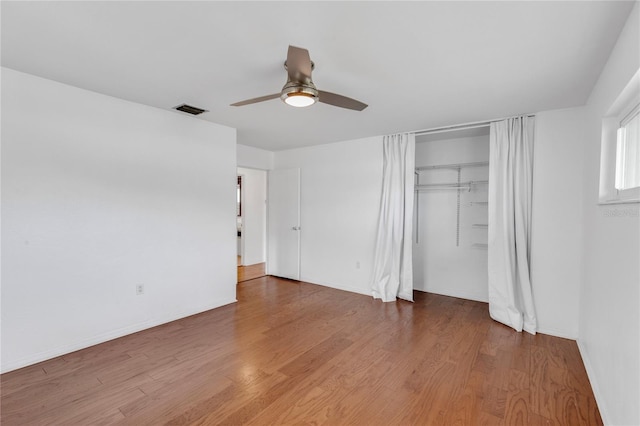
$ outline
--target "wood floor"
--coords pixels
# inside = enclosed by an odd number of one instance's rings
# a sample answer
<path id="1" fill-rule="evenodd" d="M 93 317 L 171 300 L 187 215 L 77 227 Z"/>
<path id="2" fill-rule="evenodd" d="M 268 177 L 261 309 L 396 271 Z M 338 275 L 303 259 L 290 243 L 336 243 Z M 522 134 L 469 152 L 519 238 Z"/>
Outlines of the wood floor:
<path id="1" fill-rule="evenodd" d="M 266 276 L 238 285 L 238 303 L 230 305 L 1 375 L 1 425 L 65 425 L 114 424 L 143 425 L 222 424 L 433 425 L 444 424 L 473 425 L 545 425 L 603 424 L 577 348 L 573 341 L 541 335 L 520 334 L 488 319 L 487 304 L 416 292 L 416 302 L 382 303 L 366 296 Z"/>
<path id="2" fill-rule="evenodd" d="M 265 276 L 265 263 L 261 263 L 252 265 L 244 266 L 237 266 L 237 281 L 238 283 L 246 281 Z"/>

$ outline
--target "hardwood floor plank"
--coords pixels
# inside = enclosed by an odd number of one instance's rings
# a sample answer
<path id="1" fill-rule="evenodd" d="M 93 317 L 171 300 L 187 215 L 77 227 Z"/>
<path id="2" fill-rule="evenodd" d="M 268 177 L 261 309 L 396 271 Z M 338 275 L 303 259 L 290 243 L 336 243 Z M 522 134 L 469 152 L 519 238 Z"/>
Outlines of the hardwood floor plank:
<path id="1" fill-rule="evenodd" d="M 417 395 L 408 392 L 403 393 L 408 401 L 408 405 L 399 410 L 398 414 L 393 420 L 392 424 L 408 424 L 423 425 L 440 424 L 439 418 L 444 412 L 451 399 L 456 384 L 452 383 L 449 379 L 455 372 L 455 364 L 448 362 L 444 362 L 438 364 L 430 376 L 427 378 L 422 391 Z"/>
<path id="2" fill-rule="evenodd" d="M 482 410 L 485 393 L 485 383 L 487 380 L 485 375 L 476 371 L 472 371 L 463 389 L 458 393 L 457 397 L 453 398 L 442 421 L 446 424 L 470 425 L 475 423 L 482 424 L 480 419 L 490 415 Z M 491 416 L 494 421 L 487 424 L 499 424 L 501 419 L 497 417 Z"/>
<path id="3" fill-rule="evenodd" d="M 121 424 L 141 425 L 145 424 L 152 425 L 166 422 L 178 413 L 182 413 L 202 402 L 213 397 L 231 386 L 232 382 L 222 376 L 194 376 L 179 380 L 154 382 L 152 386 L 141 386 L 140 388 L 146 396 L 119 406 L 119 410 L 125 417 Z"/>
<path id="4" fill-rule="evenodd" d="M 315 285 L 270 277 L 262 277 L 237 285 L 238 304 L 229 305 L 0 375 L 1 417 L 2 426 L 41 424 L 72 425 L 99 424 L 139 425 L 284 424 L 369 425 L 526 425 L 603 424 L 577 346 L 573 341 L 537 334 L 518 333 L 489 319 L 487 304 L 416 291 L 415 302 L 384 303 L 366 296 Z"/>
<path id="5" fill-rule="evenodd" d="M 306 374 L 321 365 L 327 362 L 338 353 L 344 350 L 354 342 L 347 340 L 341 332 L 323 341 L 318 344 L 311 349 L 282 367 L 279 371 L 288 376 L 296 376 Z"/>
<path id="6" fill-rule="evenodd" d="M 130 357 L 127 361 L 105 371 L 97 372 L 96 377 L 103 384 L 115 384 L 124 382 L 131 378 L 139 375 L 148 374 L 155 370 L 166 366 L 177 361 L 175 357 L 171 356 L 159 359 L 151 359 L 145 356 L 139 355 L 134 357 Z"/>
<path id="7" fill-rule="evenodd" d="M 88 401 L 85 405 L 85 401 L 81 400 L 74 404 L 63 409 L 52 412 L 57 423 L 61 424 L 76 425 L 112 424 L 122 420 L 124 416 L 116 407 L 126 401 L 134 401 L 145 396 L 139 389 L 131 389 L 126 391 L 117 390 L 108 395 L 102 395 L 100 400 Z"/>
<path id="8" fill-rule="evenodd" d="M 329 361 L 331 365 L 327 372 L 317 386 L 328 391 L 333 391 L 341 389 L 351 390 L 360 386 L 371 387 L 376 385 L 387 372 L 384 366 L 389 365 L 384 363 L 388 354 L 384 350 L 373 347 L 369 347 L 366 349 L 359 349 L 357 354 L 346 350 L 336 359 Z"/>
<path id="9" fill-rule="evenodd" d="M 55 408 L 72 402 L 94 388 L 103 386 L 97 378 L 90 376 L 83 377 L 65 378 L 61 380 L 53 380 L 32 385 L 20 392 L 15 392 L 6 396 L 2 395 L 2 424 L 29 424 Z"/>
<path id="10" fill-rule="evenodd" d="M 259 381 L 259 385 L 246 387 L 242 387 L 235 384 L 222 393 L 178 417 L 171 420 L 167 425 L 179 425 L 186 424 L 199 425 L 222 424 L 232 425 L 245 423 L 274 401 L 280 394 L 294 383 L 300 381 L 300 378 L 290 378 L 278 373 L 274 373 Z"/>
<path id="11" fill-rule="evenodd" d="M 503 424 L 508 425 L 520 425 L 525 426 L 532 425 L 541 426 L 554 425 L 554 422 L 547 418 L 533 412 L 530 402 L 529 390 L 513 392 L 507 400 L 507 405 Z"/>
<path id="12" fill-rule="evenodd" d="M 490 386 L 485 388 L 482 409 L 483 412 L 490 414 L 495 417 L 500 419 L 504 418 L 505 411 L 508 392 L 498 387 Z"/>
<path id="13" fill-rule="evenodd" d="M 334 424 L 357 425 L 362 425 L 383 426 L 400 424 L 395 420 L 401 413 L 405 413 L 409 410 L 408 404 L 407 394 L 399 392 L 384 386 L 379 386 L 371 389 L 368 393 L 362 396 L 359 402 L 356 406 L 356 410 L 342 421 Z"/>
<path id="14" fill-rule="evenodd" d="M 62 356 L 48 361 L 43 362 L 6 373 L 1 376 L 1 391 L 3 397 L 18 391 L 22 391 L 27 387 L 33 384 L 41 383 L 49 378 L 44 366 L 48 364 L 54 364 L 62 360 Z"/>
<path id="15" fill-rule="evenodd" d="M 299 380 L 301 376 L 297 377 L 289 377 L 285 387 L 284 385 L 278 390 L 283 391 L 278 398 L 274 400 L 270 400 L 269 404 L 265 404 L 263 410 L 246 423 L 255 425 L 276 424 L 304 423 L 306 418 L 305 415 L 310 413 L 306 413 L 301 407 L 307 406 L 305 403 L 309 393 L 313 391 L 331 369 L 331 363 L 326 363 L 316 369 L 303 380 Z M 245 408 L 244 415 L 247 412 Z"/>
<path id="16" fill-rule="evenodd" d="M 238 283 L 246 281 L 251 280 L 265 276 L 265 263 L 260 263 L 256 264 L 243 266 L 238 265 L 237 270 L 237 281 Z"/>
<path id="17" fill-rule="evenodd" d="M 293 387 L 300 384 L 301 380 L 300 376 L 288 376 L 283 380 L 264 390 L 222 420 L 219 424 L 232 425 L 245 424 L 272 405 Z"/>

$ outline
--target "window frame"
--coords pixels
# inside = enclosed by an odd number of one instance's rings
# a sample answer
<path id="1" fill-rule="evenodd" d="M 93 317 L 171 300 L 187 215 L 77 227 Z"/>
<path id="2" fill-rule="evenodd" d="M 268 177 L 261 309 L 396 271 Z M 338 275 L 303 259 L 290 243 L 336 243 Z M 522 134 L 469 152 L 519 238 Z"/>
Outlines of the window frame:
<path id="1" fill-rule="evenodd" d="M 621 198 L 636 198 L 640 197 L 640 184 L 633 187 L 620 189 L 618 186 L 618 179 L 621 165 L 625 161 L 620 158 L 620 139 L 619 132 L 617 136 L 616 157 L 616 181 L 614 185 Z M 621 117 L 618 132 L 628 125 L 632 120 L 636 119 L 640 120 L 640 101 L 634 105 L 633 103 L 619 116 Z M 640 164 L 635 166 L 640 170 Z M 639 141 L 635 142 L 640 145 Z M 639 145 L 636 149 L 640 149 Z"/>
<path id="2" fill-rule="evenodd" d="M 640 187 L 618 190 L 616 186 L 616 177 L 618 162 L 618 130 L 626 118 L 633 113 L 640 103 L 640 68 L 622 91 L 611 107 L 602 121 L 602 128 L 600 172 L 599 204 L 609 204 L 640 203 Z"/>

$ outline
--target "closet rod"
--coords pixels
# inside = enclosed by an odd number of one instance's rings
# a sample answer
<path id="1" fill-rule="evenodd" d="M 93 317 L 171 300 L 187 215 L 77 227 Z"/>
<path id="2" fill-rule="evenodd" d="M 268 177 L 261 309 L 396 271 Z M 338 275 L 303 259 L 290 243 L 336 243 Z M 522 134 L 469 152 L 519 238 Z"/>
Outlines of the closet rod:
<path id="1" fill-rule="evenodd" d="M 483 162 L 476 162 L 464 163 L 444 164 L 425 166 L 416 167 L 416 173 L 423 170 L 438 169 L 457 169 L 463 167 L 480 167 L 489 165 L 488 161 Z"/>
<path id="2" fill-rule="evenodd" d="M 449 126 L 445 127 L 419 131 L 420 132 L 414 132 L 416 136 L 449 132 L 459 130 L 465 130 L 479 128 L 489 127 L 491 122 L 484 122 L 476 124 L 461 125 Z"/>
<path id="3" fill-rule="evenodd" d="M 417 188 L 413 191 L 416 192 L 434 190 L 468 190 L 471 188 L 468 186 L 432 186 L 434 187 Z"/>
<path id="4" fill-rule="evenodd" d="M 491 123 L 501 121 L 510 118 L 520 117 L 520 116 L 524 115 L 528 117 L 534 117 L 536 114 L 521 114 L 523 115 L 518 115 L 485 121 L 471 122 L 462 124 L 447 126 L 443 126 L 434 128 L 418 130 L 408 133 L 413 133 L 415 136 L 438 133 L 477 128 L 486 127 L 490 126 Z"/>
<path id="5" fill-rule="evenodd" d="M 476 180 L 478 181 L 473 181 L 445 183 L 439 183 L 419 184 L 415 185 L 416 188 L 439 187 L 451 187 L 466 186 L 475 185 L 488 184 L 488 180 Z"/>

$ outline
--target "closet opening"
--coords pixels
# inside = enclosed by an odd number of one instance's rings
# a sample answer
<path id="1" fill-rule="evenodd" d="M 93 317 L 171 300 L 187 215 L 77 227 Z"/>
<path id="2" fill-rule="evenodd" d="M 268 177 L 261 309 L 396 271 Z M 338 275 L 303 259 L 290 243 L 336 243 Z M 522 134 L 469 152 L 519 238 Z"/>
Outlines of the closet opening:
<path id="1" fill-rule="evenodd" d="M 487 260 L 489 153 L 489 124 L 458 128 L 454 128 L 416 134 L 413 262 L 414 290 L 479 301 L 488 302 L 488 264 Z"/>

